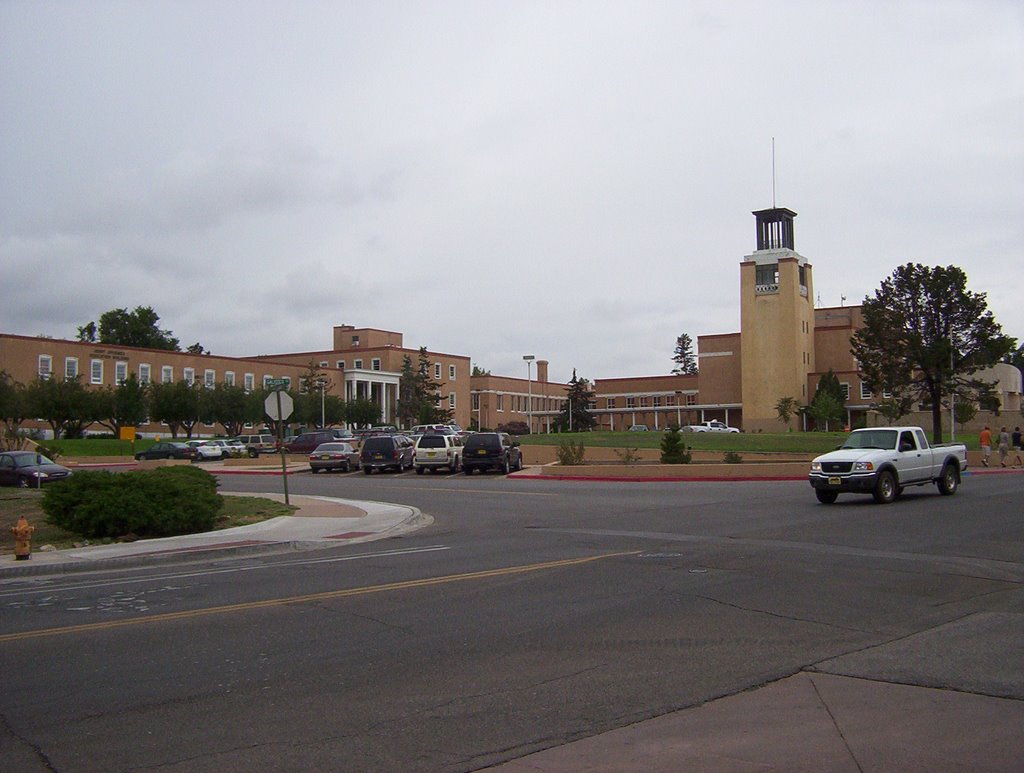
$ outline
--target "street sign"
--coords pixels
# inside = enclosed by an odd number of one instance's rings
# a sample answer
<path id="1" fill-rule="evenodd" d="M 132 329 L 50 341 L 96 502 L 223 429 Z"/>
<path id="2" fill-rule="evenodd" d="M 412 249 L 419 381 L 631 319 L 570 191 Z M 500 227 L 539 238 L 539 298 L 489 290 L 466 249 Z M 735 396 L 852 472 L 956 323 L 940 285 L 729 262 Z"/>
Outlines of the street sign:
<path id="1" fill-rule="evenodd" d="M 289 385 L 289 379 L 268 379 L 266 382 L 266 387 L 269 391 L 286 390 Z"/>
<path id="2" fill-rule="evenodd" d="M 264 404 L 265 412 L 271 419 L 276 421 L 288 419 L 292 413 L 294 408 L 293 398 L 286 392 L 280 391 L 276 391 L 269 394 L 265 399 Z"/>

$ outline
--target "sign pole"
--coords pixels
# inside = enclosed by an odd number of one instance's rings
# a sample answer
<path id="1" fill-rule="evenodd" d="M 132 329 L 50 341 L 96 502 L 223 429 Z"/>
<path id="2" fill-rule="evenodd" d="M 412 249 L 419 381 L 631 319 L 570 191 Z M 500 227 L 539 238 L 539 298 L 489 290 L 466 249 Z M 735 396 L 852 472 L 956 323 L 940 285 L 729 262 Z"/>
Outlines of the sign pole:
<path id="1" fill-rule="evenodd" d="M 283 436 L 282 432 L 283 424 L 283 418 L 281 402 L 281 390 L 276 390 L 277 414 L 277 432 L 278 444 L 281 460 L 282 476 L 285 501 L 286 506 L 290 506 L 288 486 L 287 471 L 285 451 L 283 443 Z"/>

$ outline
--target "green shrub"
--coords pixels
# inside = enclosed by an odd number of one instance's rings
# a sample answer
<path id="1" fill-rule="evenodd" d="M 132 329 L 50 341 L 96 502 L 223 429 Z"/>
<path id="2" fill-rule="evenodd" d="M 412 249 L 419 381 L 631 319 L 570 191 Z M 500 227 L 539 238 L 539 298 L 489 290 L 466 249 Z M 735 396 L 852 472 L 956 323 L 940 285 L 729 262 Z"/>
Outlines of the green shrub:
<path id="1" fill-rule="evenodd" d="M 582 441 L 576 443 L 570 440 L 560 442 L 557 451 L 557 456 L 559 464 L 566 466 L 573 466 L 585 464 L 585 449 Z"/>
<path id="2" fill-rule="evenodd" d="M 615 454 L 624 465 L 630 465 L 637 464 L 641 459 L 638 448 L 627 448 L 621 450 L 617 449 L 613 450 Z"/>
<path id="3" fill-rule="evenodd" d="M 169 467 L 155 470 L 118 473 L 103 471 L 81 471 L 62 482 L 45 489 L 42 506 L 49 523 L 87 538 L 115 538 L 130 534 L 141 537 L 170 536 L 211 530 L 223 502 L 216 492 L 217 483 L 214 477 L 203 470 L 187 467 Z"/>
<path id="4" fill-rule="evenodd" d="M 731 464 L 738 464 L 742 463 L 742 457 L 739 453 L 732 451 L 727 451 L 724 455 L 723 462 Z"/>
<path id="5" fill-rule="evenodd" d="M 691 450 L 684 443 L 680 429 L 677 425 L 673 425 L 666 432 L 661 442 L 661 455 L 660 460 L 662 464 L 687 464 L 691 462 L 692 458 Z"/>

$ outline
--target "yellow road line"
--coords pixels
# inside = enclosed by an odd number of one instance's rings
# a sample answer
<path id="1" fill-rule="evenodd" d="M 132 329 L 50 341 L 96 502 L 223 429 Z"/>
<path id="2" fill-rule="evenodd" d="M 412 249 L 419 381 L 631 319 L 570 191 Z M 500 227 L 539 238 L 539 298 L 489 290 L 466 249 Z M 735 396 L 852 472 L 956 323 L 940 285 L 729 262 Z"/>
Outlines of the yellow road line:
<path id="1" fill-rule="evenodd" d="M 0 643 L 62 635 L 106 630 L 128 626 L 188 619 L 197 617 L 268 608 L 286 605 L 322 601 L 384 592 L 427 587 L 462 581 L 514 575 L 543 570 L 584 564 L 607 558 L 634 555 L 636 551 L 612 553 L 574 559 L 568 559 L 407 581 L 357 588 L 353 588 L 206 608 L 94 623 L 60 627 L 0 635 Z"/>

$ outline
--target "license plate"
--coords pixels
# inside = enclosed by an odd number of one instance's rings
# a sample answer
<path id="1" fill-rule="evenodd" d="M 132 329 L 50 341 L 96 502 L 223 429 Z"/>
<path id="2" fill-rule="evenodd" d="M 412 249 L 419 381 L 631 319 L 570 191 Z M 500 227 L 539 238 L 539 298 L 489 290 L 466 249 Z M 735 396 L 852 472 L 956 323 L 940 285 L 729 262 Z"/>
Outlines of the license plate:
<path id="1" fill-rule="evenodd" d="M 321 455 L 320 458 L 322 460 L 330 460 L 332 456 L 328 455 Z"/>
<path id="2" fill-rule="evenodd" d="M 828 484 L 833 486 L 837 486 L 841 485 L 841 478 L 836 476 L 828 477 Z"/>
<path id="3" fill-rule="evenodd" d="M 477 452 L 478 455 L 486 455 L 487 453 L 486 449 L 478 449 Z"/>
<path id="4" fill-rule="evenodd" d="M 384 456 L 380 453 L 376 453 L 374 454 L 373 455 L 373 459 L 376 460 L 382 460 Z"/>
<path id="5" fill-rule="evenodd" d="M 427 457 L 432 458 L 437 456 L 437 452 L 431 451 L 427 453 Z"/>

